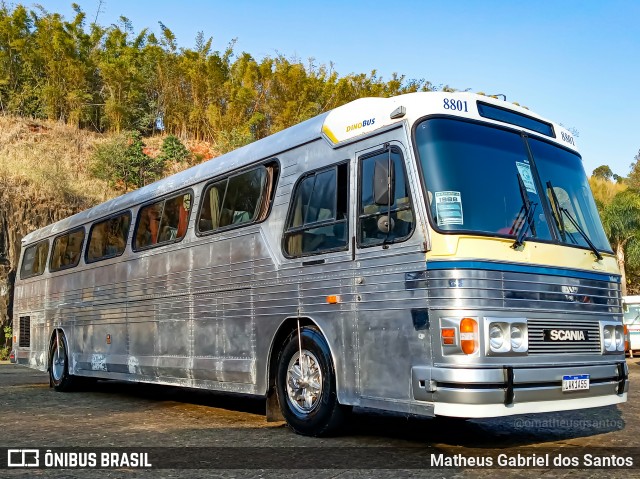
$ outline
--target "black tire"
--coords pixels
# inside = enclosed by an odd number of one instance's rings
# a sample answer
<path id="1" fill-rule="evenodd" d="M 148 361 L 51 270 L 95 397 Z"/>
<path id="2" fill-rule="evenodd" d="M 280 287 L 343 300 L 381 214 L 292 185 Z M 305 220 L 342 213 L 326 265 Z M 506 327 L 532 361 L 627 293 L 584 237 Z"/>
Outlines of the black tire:
<path id="1" fill-rule="evenodd" d="M 289 376 L 289 370 L 296 365 L 300 366 L 299 357 L 299 340 L 297 330 L 293 331 L 286 341 L 279 355 L 276 380 L 276 390 L 281 411 L 289 427 L 299 434 L 309 436 L 325 436 L 335 433 L 343 422 L 348 409 L 340 404 L 337 399 L 335 373 L 330 351 L 326 341 L 319 331 L 310 327 L 302 327 L 300 333 L 304 360 L 309 360 L 309 367 L 305 370 L 316 372 L 312 377 L 318 379 L 321 375 L 321 380 L 315 381 L 311 380 L 309 384 L 321 384 L 319 391 L 313 387 L 307 388 L 303 387 L 295 388 L 294 384 L 299 385 L 294 375 Z M 317 396 L 309 392 L 310 404 L 293 401 L 292 396 L 296 397 L 296 391 L 303 395 L 302 391 L 317 391 Z"/>
<path id="2" fill-rule="evenodd" d="M 63 333 L 60 332 L 52 338 L 49 357 L 49 368 L 50 384 L 56 391 L 67 392 L 73 390 L 75 383 L 75 378 L 69 374 L 69 366 L 66 341 Z"/>

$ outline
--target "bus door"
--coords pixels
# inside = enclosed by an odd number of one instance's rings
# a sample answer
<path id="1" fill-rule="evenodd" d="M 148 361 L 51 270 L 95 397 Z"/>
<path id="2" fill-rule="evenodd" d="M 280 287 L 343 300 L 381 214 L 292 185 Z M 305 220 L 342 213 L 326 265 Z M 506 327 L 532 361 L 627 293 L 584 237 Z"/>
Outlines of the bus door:
<path id="1" fill-rule="evenodd" d="M 397 401 L 410 401 L 411 364 L 425 364 L 430 357 L 427 330 L 426 297 L 415 292 L 410 279 L 425 274 L 425 260 L 422 235 L 417 233 L 416 216 L 407 173 L 407 149 L 399 142 L 392 141 L 356 153 L 357 199 L 355 206 L 354 230 L 355 238 L 355 285 L 359 359 L 359 391 L 364 405 L 368 404 L 365 398 L 385 398 Z"/>

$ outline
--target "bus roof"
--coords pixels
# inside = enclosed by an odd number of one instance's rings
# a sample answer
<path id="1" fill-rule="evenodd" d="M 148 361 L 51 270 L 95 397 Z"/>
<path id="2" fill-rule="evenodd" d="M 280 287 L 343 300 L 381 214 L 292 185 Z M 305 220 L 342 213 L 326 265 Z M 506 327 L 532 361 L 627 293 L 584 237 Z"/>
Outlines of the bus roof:
<path id="1" fill-rule="evenodd" d="M 23 244 L 31 243 L 96 220 L 185 188 L 232 170 L 276 155 L 294 147 L 323 137 L 333 146 L 338 146 L 355 140 L 359 137 L 399 122 L 407 121 L 411 124 L 422 117 L 431 114 L 447 114 L 504 125 L 503 122 L 480 116 L 476 105 L 478 101 L 553 125 L 554 137 L 548 139 L 575 151 L 575 146 L 562 141 L 565 135 L 571 136 L 566 129 L 522 107 L 494 98 L 467 92 L 415 92 L 388 98 L 361 98 L 336 108 L 262 139 L 131 192 L 125 194 L 30 233 L 23 238 Z M 454 100 L 465 109 L 443 109 L 444 100 Z M 527 131 L 527 128 L 515 127 Z"/>

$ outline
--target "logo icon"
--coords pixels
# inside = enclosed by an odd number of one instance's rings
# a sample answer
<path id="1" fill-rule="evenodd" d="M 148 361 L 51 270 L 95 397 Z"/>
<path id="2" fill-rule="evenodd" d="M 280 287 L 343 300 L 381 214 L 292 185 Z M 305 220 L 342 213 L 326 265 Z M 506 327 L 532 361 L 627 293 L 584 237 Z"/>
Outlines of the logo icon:
<path id="1" fill-rule="evenodd" d="M 588 330 L 556 329 L 544 329 L 544 341 L 566 341 L 570 342 L 585 341 L 589 341 Z"/>
<path id="2" fill-rule="evenodd" d="M 7 464 L 8 467 L 39 467 L 39 449 L 8 449 Z"/>

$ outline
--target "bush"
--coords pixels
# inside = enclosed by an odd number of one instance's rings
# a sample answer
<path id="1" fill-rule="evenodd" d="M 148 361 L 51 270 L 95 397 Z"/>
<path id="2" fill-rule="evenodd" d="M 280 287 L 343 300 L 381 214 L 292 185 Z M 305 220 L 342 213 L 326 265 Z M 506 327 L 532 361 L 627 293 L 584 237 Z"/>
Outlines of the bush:
<path id="1" fill-rule="evenodd" d="M 168 135 L 163 141 L 161 148 L 160 156 L 164 162 L 170 161 L 175 162 L 182 162 L 189 159 L 191 156 L 190 152 L 180 140 L 180 139 L 173 135 Z"/>
<path id="2" fill-rule="evenodd" d="M 92 174 L 96 177 L 107 181 L 113 186 L 121 187 L 126 191 L 130 188 L 139 188 L 160 178 L 164 169 L 165 159 L 160 156 L 154 159 L 143 152 L 144 145 L 140 133 L 135 132 L 125 132 L 98 146 L 92 156 L 91 165 Z"/>
<path id="3" fill-rule="evenodd" d="M 10 326 L 4 326 L 4 346 L 0 348 L 0 361 L 9 359 L 11 349 L 12 329 Z"/>

